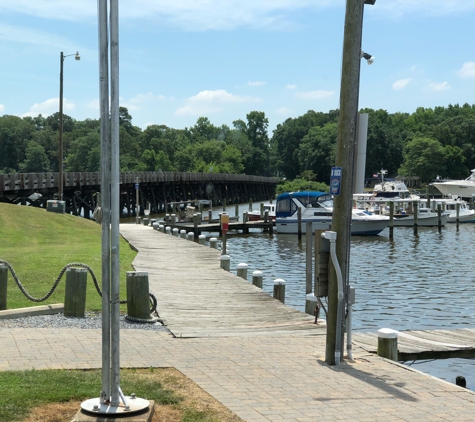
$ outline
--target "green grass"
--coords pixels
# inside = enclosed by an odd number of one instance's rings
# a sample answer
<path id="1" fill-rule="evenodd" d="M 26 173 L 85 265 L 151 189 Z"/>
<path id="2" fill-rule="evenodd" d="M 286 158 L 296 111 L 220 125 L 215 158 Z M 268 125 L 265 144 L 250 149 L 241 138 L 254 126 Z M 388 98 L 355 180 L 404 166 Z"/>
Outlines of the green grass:
<path id="1" fill-rule="evenodd" d="M 0 203 L 0 260 L 8 261 L 12 265 L 22 284 L 30 295 L 37 298 L 42 297 L 50 290 L 61 270 L 68 263 L 77 262 L 86 264 L 92 268 L 101 287 L 101 235 L 101 226 L 90 220 L 66 214 L 58 214 L 45 211 L 44 209 Z M 132 262 L 136 254 L 121 237 L 120 244 L 120 267 L 121 299 L 125 299 L 125 271 L 133 271 Z M 9 273 L 8 282 L 7 307 L 9 309 L 39 305 L 25 298 Z M 92 278 L 88 275 L 86 303 L 86 310 L 101 310 L 101 298 L 96 291 Z M 60 303 L 64 301 L 65 274 L 53 295 L 47 300 L 38 304 Z"/>
<path id="2" fill-rule="evenodd" d="M 0 372 L 0 422 L 22 421 L 30 412 L 34 408 L 53 402 L 60 403 L 72 400 L 82 400 L 98 397 L 101 386 L 101 372 L 97 370 L 78 371 L 74 370 L 31 370 L 27 371 L 14 371 Z M 183 399 L 171 390 L 163 387 L 161 383 L 149 377 L 140 376 L 135 370 L 121 370 L 121 388 L 127 396 L 134 392 L 137 397 L 153 400 L 157 403 L 167 405 L 179 404 Z M 191 421 L 207 419 L 190 419 Z"/>

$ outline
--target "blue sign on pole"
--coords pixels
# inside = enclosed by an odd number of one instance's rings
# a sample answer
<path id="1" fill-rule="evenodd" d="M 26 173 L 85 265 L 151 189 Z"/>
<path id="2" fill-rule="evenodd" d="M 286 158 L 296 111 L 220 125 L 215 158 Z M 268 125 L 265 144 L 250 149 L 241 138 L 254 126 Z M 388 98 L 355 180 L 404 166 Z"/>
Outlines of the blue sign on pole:
<path id="1" fill-rule="evenodd" d="M 138 190 L 139 188 L 139 183 L 135 183 L 135 190 Z"/>
<path id="2" fill-rule="evenodd" d="M 330 188 L 330 192 L 332 195 L 339 196 L 340 194 L 341 185 L 342 173 L 342 167 L 332 167 L 331 169 Z"/>

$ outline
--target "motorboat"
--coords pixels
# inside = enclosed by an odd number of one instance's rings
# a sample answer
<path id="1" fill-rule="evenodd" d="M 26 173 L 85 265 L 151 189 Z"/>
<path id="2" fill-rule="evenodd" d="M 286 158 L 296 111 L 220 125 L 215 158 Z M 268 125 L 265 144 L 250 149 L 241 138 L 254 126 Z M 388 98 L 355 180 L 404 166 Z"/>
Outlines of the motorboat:
<path id="1" fill-rule="evenodd" d="M 278 233 L 298 234 L 298 209 L 301 208 L 301 232 L 305 234 L 307 222 L 312 222 L 312 233 L 316 230 L 327 230 L 331 229 L 333 210 L 333 200 L 331 195 L 325 192 L 307 191 L 302 192 L 292 192 L 284 193 L 278 196 L 276 202 L 276 229 Z M 389 225 L 389 216 L 373 214 L 363 210 L 352 209 L 351 232 L 352 235 L 377 235 Z"/>
<path id="2" fill-rule="evenodd" d="M 434 211 L 437 210 L 438 204 L 441 204 L 442 211 L 449 213 L 448 218 L 448 223 L 457 223 L 457 207 L 458 209 L 458 219 L 459 223 L 475 223 L 475 210 L 469 209 L 467 202 L 457 197 L 453 197 L 451 198 L 435 199 L 431 199 L 431 207 Z"/>
<path id="3" fill-rule="evenodd" d="M 437 181 L 430 184 L 439 190 L 444 196 L 454 196 L 462 198 L 470 199 L 475 196 L 475 169 L 473 169 L 470 176 L 463 180 L 459 180 Z"/>
<path id="4" fill-rule="evenodd" d="M 417 226 L 424 227 L 434 227 L 439 225 L 439 214 L 428 208 L 421 203 L 418 204 L 417 211 Z M 415 223 L 414 214 L 410 208 L 406 209 L 396 206 L 400 201 L 395 201 L 395 211 L 393 217 L 393 226 L 413 227 Z M 448 222 L 449 212 L 443 211 L 440 216 L 440 225 L 443 226 Z M 403 207 L 404 203 L 402 203 Z"/>
<path id="5" fill-rule="evenodd" d="M 405 181 L 399 180 L 393 180 L 383 178 L 387 174 L 387 170 L 382 169 L 378 174 L 382 175 L 381 176 L 381 183 L 376 184 L 373 189 L 372 196 L 376 200 L 386 200 L 390 198 L 407 199 L 413 200 L 420 199 L 420 197 L 411 193 L 404 182 Z"/>
<path id="6" fill-rule="evenodd" d="M 268 215 L 271 220 L 275 220 L 276 218 L 276 204 L 274 203 L 264 203 L 263 206 L 263 212 L 267 211 Z M 262 220 L 264 216 L 261 216 L 261 210 L 259 209 L 259 210 L 248 211 L 248 217 L 249 221 L 255 221 Z"/>

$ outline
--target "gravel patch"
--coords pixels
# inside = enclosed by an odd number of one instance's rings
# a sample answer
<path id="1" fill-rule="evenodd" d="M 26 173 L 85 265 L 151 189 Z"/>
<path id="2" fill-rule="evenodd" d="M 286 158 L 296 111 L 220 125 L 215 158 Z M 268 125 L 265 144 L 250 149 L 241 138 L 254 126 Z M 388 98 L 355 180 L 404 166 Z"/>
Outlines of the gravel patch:
<path id="1" fill-rule="evenodd" d="M 68 328 L 91 329 L 102 329 L 102 317 L 101 313 L 96 313 L 88 312 L 84 318 L 66 317 L 62 314 L 45 315 L 37 316 L 33 316 L 11 319 L 0 319 L 0 328 Z M 142 323 L 132 322 L 125 319 L 125 315 L 120 315 L 120 329 L 137 329 L 166 332 L 170 331 L 159 322 L 149 323 Z"/>

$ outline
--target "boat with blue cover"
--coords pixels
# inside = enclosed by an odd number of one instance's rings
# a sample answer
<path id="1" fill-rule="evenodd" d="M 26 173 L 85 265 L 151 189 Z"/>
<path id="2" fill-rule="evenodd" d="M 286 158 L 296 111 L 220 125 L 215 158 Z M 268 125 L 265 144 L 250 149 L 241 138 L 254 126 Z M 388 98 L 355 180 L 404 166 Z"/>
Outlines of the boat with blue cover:
<path id="1" fill-rule="evenodd" d="M 332 197 L 329 193 L 313 191 L 305 191 L 301 192 L 290 192 L 284 193 L 278 196 L 276 202 L 276 216 L 275 225 L 278 233 L 285 233 L 294 234 L 298 233 L 298 209 L 301 208 L 301 231 L 305 234 L 307 222 L 312 222 L 312 233 L 316 230 L 330 230 L 331 228 L 333 213 L 333 201 Z M 387 216 L 373 214 L 366 211 L 356 209 L 352 209 L 351 235 L 377 235 L 389 225 L 389 217 Z"/>

